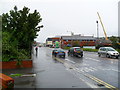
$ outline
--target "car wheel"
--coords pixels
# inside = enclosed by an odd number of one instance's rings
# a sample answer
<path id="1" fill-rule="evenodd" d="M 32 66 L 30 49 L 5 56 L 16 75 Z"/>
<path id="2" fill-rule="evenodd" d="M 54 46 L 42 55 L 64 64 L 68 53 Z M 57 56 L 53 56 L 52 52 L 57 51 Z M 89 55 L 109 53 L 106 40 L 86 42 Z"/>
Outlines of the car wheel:
<path id="1" fill-rule="evenodd" d="M 108 54 L 105 56 L 108 58 L 110 58 L 110 55 Z"/>
<path id="2" fill-rule="evenodd" d="M 99 58 L 101 55 L 99 52 L 98 54 Z"/>
<path id="3" fill-rule="evenodd" d="M 68 56 L 70 56 L 70 53 L 68 51 Z"/>
<path id="4" fill-rule="evenodd" d="M 55 55 L 54 55 L 55 57 L 57 56 Z"/>
<path id="5" fill-rule="evenodd" d="M 83 55 L 80 56 L 83 57 Z"/>
<path id="6" fill-rule="evenodd" d="M 118 59 L 118 56 L 116 56 L 116 59 Z"/>

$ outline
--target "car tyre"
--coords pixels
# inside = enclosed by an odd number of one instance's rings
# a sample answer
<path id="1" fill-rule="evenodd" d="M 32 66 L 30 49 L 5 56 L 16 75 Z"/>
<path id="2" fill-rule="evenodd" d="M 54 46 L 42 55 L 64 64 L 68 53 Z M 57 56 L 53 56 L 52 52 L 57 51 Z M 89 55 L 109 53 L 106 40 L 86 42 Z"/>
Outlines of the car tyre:
<path id="1" fill-rule="evenodd" d="M 98 54 L 99 58 L 101 55 L 99 52 Z"/>
<path id="2" fill-rule="evenodd" d="M 105 56 L 108 58 L 110 58 L 110 55 L 108 54 Z"/>
<path id="3" fill-rule="evenodd" d="M 83 55 L 80 56 L 83 57 Z"/>
<path id="4" fill-rule="evenodd" d="M 118 59 L 118 56 L 116 56 L 116 59 Z"/>
<path id="5" fill-rule="evenodd" d="M 65 58 L 65 55 L 62 57 Z"/>
<path id="6" fill-rule="evenodd" d="M 68 51 L 68 56 L 70 56 L 70 53 Z"/>

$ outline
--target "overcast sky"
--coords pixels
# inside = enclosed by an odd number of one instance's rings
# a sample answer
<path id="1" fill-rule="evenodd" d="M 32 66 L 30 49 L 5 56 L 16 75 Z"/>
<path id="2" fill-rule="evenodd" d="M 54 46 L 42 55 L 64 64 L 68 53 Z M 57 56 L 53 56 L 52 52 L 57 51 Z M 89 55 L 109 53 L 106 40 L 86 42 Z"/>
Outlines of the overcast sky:
<path id="1" fill-rule="evenodd" d="M 97 14 L 97 12 L 99 12 L 106 30 L 107 35 L 110 36 L 115 35 L 113 36 L 118 36 L 118 1 L 120 0 L 0 0 L 0 14 L 8 12 L 16 5 L 18 8 L 18 10 L 22 9 L 25 6 L 29 8 L 30 8 L 30 12 L 32 12 L 36 9 L 40 13 L 43 20 L 42 21 L 39 25 L 43 24 L 44 26 L 44 27 L 39 33 L 39 35 L 37 39 L 36 40 L 40 42 L 45 42 L 46 38 L 49 37 L 60 35 L 69 35 L 71 34 L 71 30 L 75 34 L 89 35 L 92 36 L 92 35 L 96 36 L 97 34 L 97 27 L 96 20 L 100 21 L 99 20 Z M 99 34 L 100 36 L 104 36 L 103 30 L 99 21 Z M 70 32 L 67 32 L 68 31 Z"/>

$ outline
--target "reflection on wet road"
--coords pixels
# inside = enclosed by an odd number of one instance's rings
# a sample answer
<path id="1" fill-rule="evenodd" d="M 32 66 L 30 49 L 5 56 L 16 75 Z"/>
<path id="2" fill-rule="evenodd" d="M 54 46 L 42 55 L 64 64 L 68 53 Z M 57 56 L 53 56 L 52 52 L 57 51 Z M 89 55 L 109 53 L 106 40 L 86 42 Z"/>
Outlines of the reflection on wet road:
<path id="1" fill-rule="evenodd" d="M 47 62 L 45 63 L 52 62 L 48 64 L 52 65 L 50 66 L 54 65 L 58 67 L 57 70 L 60 70 L 61 67 L 59 67 L 61 63 L 62 66 L 63 64 L 62 68 L 63 68 L 68 71 L 72 74 L 77 78 L 81 80 L 81 81 L 85 83 L 92 88 L 113 88 L 117 87 L 118 89 L 118 72 L 120 72 L 118 69 L 118 67 L 119 59 L 110 58 L 102 57 L 98 57 L 97 53 L 93 52 L 84 52 L 84 56 L 83 58 L 73 57 L 66 55 L 66 57 L 65 59 L 61 58 L 58 58 L 52 57 L 52 52 L 53 48 L 47 48 L 41 47 L 43 48 L 39 48 L 38 56 L 33 58 L 36 58 L 34 62 L 38 62 L 37 63 L 35 67 L 36 67 L 36 72 L 39 71 L 39 68 L 42 67 L 49 69 L 48 65 L 46 64 L 48 66 L 42 66 L 42 64 L 40 63 Z M 42 61 L 40 61 L 42 62 L 36 61 L 40 59 L 47 59 Z M 67 53 L 67 50 L 64 51 Z M 51 63 L 55 62 L 54 63 L 54 64 Z M 41 66 L 38 65 L 40 64 Z M 51 68 L 54 69 L 56 68 Z M 77 86 L 76 88 L 78 88 Z M 64 88 L 64 85 L 63 86 Z"/>

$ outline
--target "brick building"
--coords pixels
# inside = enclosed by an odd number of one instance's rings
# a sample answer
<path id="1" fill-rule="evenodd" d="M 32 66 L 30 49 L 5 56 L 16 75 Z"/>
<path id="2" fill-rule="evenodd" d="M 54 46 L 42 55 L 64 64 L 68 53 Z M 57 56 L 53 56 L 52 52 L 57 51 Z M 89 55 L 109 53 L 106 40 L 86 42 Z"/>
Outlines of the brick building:
<path id="1" fill-rule="evenodd" d="M 56 41 L 60 42 L 60 37 L 53 37 L 51 38 L 47 38 L 46 41 L 46 46 L 49 47 L 54 46 Z"/>
<path id="2" fill-rule="evenodd" d="M 62 48 L 66 46 L 81 46 L 79 47 L 88 46 L 95 46 L 96 38 L 95 38 L 92 36 L 85 36 L 77 35 L 74 35 L 70 36 L 61 36 L 61 46 Z"/>

